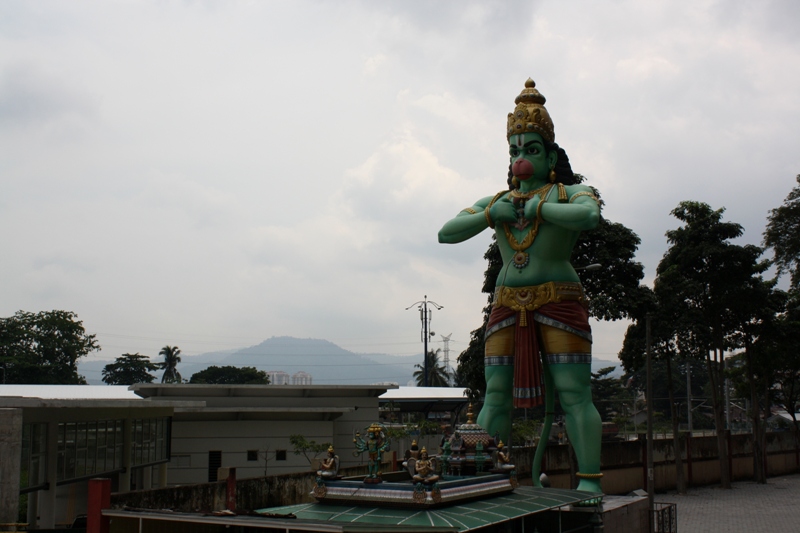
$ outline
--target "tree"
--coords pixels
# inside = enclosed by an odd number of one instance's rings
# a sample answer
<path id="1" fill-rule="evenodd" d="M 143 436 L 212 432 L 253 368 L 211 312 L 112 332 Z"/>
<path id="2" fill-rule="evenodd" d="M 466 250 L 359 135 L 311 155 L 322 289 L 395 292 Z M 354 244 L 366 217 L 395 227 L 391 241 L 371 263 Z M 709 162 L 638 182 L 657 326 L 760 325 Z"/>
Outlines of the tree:
<path id="1" fill-rule="evenodd" d="M 610 375 L 616 368 L 615 366 L 601 368 L 598 372 L 591 374 L 592 386 L 592 393 L 593 400 L 603 421 L 609 421 L 622 410 L 622 406 L 630 399 L 626 397 L 624 388 L 621 380 Z"/>
<path id="2" fill-rule="evenodd" d="M 180 347 L 167 345 L 162 348 L 159 353 L 164 359 L 160 366 L 164 371 L 161 382 L 164 383 L 181 383 L 182 379 L 180 374 L 177 370 L 177 364 L 181 362 L 181 359 L 179 355 L 181 352 Z"/>
<path id="3" fill-rule="evenodd" d="M 327 442 L 318 444 L 315 440 L 308 440 L 304 435 L 298 434 L 294 434 L 289 436 L 290 444 L 292 444 L 294 455 L 303 455 L 311 465 L 316 458 L 322 453 L 326 452 L 331 445 L 331 444 Z"/>
<path id="4" fill-rule="evenodd" d="M 74 312 L 57 310 L 34 313 L 19 311 L 11 317 L 0 318 L 0 362 L 3 368 L 3 379 L 5 383 L 31 384 L 86 384 L 85 378 L 77 373 L 77 360 L 92 352 L 101 350 L 95 335 L 86 333 L 82 323 Z"/>
<path id="5" fill-rule="evenodd" d="M 102 373 L 102 379 L 106 384 L 113 385 L 131 385 L 137 383 L 152 383 L 156 377 L 148 373 L 160 369 L 160 365 L 150 361 L 149 357 L 138 353 L 133 354 L 125 353 L 103 368 Z"/>
<path id="6" fill-rule="evenodd" d="M 794 187 L 784 201 L 783 205 L 770 211 L 768 218 L 768 223 L 763 235 L 764 246 L 773 250 L 775 263 L 778 268 L 778 275 L 788 272 L 791 276 L 791 285 L 793 289 L 800 289 L 800 174 L 796 178 L 798 185 Z"/>
<path id="7" fill-rule="evenodd" d="M 192 375 L 188 383 L 199 384 L 261 384 L 265 385 L 269 383 L 269 378 L 266 372 L 257 370 L 255 367 L 215 366 L 209 366 L 209 367 Z"/>
<path id="8" fill-rule="evenodd" d="M 424 387 L 425 379 L 425 366 L 427 366 L 428 372 L 428 378 L 427 382 L 429 387 L 449 387 L 450 385 L 445 367 L 439 362 L 438 353 L 442 350 L 438 349 L 435 351 L 429 351 L 426 357 L 426 365 L 415 364 L 415 366 L 418 370 L 414 371 L 413 377 L 416 381 L 417 386 Z"/>
<path id="9" fill-rule="evenodd" d="M 723 412 L 725 391 L 724 358 L 726 351 L 752 343 L 757 333 L 756 324 L 764 320 L 757 314 L 761 304 L 749 305 L 757 301 L 761 303 L 769 284 L 760 277 L 770 264 L 759 259 L 763 250 L 753 245 L 739 246 L 728 241 L 742 236 L 743 228 L 738 224 L 721 220 L 725 208 L 714 210 L 708 205 L 700 202 L 684 201 L 670 213 L 684 225 L 666 233 L 670 246 L 658 266 L 654 291 L 656 298 L 655 307 L 649 311 L 654 325 L 653 338 L 654 353 L 666 363 L 668 384 L 674 409 L 671 362 L 677 356 L 705 360 L 710 380 L 720 461 L 721 487 L 730 489 L 730 473 L 728 465 Z M 638 344 L 641 351 L 644 316 L 638 316 L 626 335 L 626 345 Z M 620 355 L 627 369 L 639 368 L 630 350 L 625 347 Z M 634 333 L 639 337 L 638 343 L 628 339 Z M 673 412 L 673 426 L 677 428 L 677 418 Z"/>

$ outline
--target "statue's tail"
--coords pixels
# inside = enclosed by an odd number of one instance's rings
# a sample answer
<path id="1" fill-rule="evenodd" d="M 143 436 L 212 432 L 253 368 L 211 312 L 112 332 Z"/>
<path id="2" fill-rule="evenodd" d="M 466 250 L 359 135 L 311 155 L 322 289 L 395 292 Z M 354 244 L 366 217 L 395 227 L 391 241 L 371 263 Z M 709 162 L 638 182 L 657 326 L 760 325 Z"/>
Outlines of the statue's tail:
<path id="1" fill-rule="evenodd" d="M 544 424 L 540 438 L 536 448 L 532 466 L 532 479 L 534 486 L 540 486 L 541 464 L 549 439 L 550 433 L 554 419 L 554 402 L 555 390 L 552 374 L 545 369 L 544 375 L 545 393 L 545 413 Z"/>

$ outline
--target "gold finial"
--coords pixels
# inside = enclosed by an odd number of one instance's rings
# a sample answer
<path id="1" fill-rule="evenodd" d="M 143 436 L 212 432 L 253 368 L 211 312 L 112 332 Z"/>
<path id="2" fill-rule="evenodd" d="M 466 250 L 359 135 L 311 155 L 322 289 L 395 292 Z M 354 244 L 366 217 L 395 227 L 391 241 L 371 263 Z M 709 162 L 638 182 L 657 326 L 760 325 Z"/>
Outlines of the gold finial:
<path id="1" fill-rule="evenodd" d="M 330 446 L 329 447 L 327 451 L 329 453 L 335 453 L 335 451 L 332 445 Z"/>
<path id="2" fill-rule="evenodd" d="M 468 407 L 467 416 L 467 424 L 475 424 L 474 420 L 473 405 L 472 403 L 469 403 Z"/>
<path id="3" fill-rule="evenodd" d="M 413 447 L 418 445 L 416 444 L 418 444 L 416 440 L 412 440 L 411 446 Z"/>
<path id="4" fill-rule="evenodd" d="M 502 449 L 504 446 L 503 442 L 501 441 L 503 440 L 500 440 L 497 446 L 498 449 Z"/>
<path id="5" fill-rule="evenodd" d="M 516 106 L 513 113 L 508 113 L 507 132 L 507 139 L 512 135 L 527 133 L 539 133 L 546 141 L 554 142 L 554 126 L 548 112 L 544 106 L 546 99 L 535 87 L 535 82 L 529 77 L 522 92 L 515 99 Z"/>

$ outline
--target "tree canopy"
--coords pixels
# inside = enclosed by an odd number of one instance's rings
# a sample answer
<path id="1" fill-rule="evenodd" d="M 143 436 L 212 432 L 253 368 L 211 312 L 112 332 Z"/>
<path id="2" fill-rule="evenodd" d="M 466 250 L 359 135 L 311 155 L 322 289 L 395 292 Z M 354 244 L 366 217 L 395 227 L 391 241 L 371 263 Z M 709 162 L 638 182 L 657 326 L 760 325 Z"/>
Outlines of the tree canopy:
<path id="1" fill-rule="evenodd" d="M 426 358 L 426 362 L 428 371 L 428 386 L 433 387 L 446 387 L 450 386 L 446 370 L 442 364 L 440 364 L 438 356 L 440 349 L 434 351 L 429 351 Z M 416 382 L 417 386 L 424 386 L 425 381 L 424 366 L 420 364 L 416 364 L 413 376 Z"/>
<path id="2" fill-rule="evenodd" d="M 134 354 L 126 353 L 115 359 L 114 363 L 111 363 L 105 366 L 102 371 L 102 379 L 106 384 L 113 385 L 129 385 L 137 383 L 152 383 L 156 377 L 149 373 L 162 367 L 158 364 L 151 362 L 148 356 L 137 353 Z"/>
<path id="3" fill-rule="evenodd" d="M 770 211 L 768 218 L 768 223 L 764 233 L 764 245 L 773 250 L 775 263 L 778 268 L 778 274 L 790 273 L 792 289 L 800 290 L 800 174 L 795 178 L 798 184 L 791 191 L 784 201 L 783 205 Z"/>
<path id="4" fill-rule="evenodd" d="M 241 384 L 269 384 L 269 378 L 266 372 L 258 370 L 254 367 L 216 366 L 209 366 L 209 367 L 192 375 L 188 383 L 195 384 L 224 384 L 228 385 Z"/>
<path id="5" fill-rule="evenodd" d="M 100 350 L 94 334 L 87 334 L 82 323 L 74 312 L 55 310 L 35 313 L 20 310 L 11 317 L 0 318 L 0 361 L 2 365 L 4 383 L 31 384 L 86 384 L 85 378 L 77 372 L 77 360 L 92 352 Z"/>
<path id="6" fill-rule="evenodd" d="M 164 373 L 162 375 L 162 383 L 182 383 L 182 378 L 177 369 L 177 364 L 181 362 L 181 359 L 179 355 L 181 351 L 179 347 L 166 345 L 160 350 L 159 355 L 163 357 L 163 361 L 160 363 L 160 367 L 164 369 Z"/>
<path id="7" fill-rule="evenodd" d="M 744 347 L 751 386 L 756 387 L 753 344 L 757 342 L 782 304 L 783 294 L 774 289 L 774 281 L 764 280 L 763 273 L 769 268 L 770 262 L 762 259 L 763 249 L 752 245 L 740 245 L 730 242 L 743 234 L 742 225 L 723 220 L 724 208 L 714 210 L 708 204 L 684 200 L 670 213 L 682 223 L 679 227 L 666 233 L 670 246 L 658 265 L 652 300 L 635 319 L 627 331 L 620 357 L 629 373 L 643 367 L 644 361 L 644 323 L 648 314 L 652 324 L 652 351 L 655 358 L 665 363 L 668 390 L 672 399 L 674 392 L 671 364 L 675 358 L 704 360 L 707 366 L 718 438 L 722 487 L 730 487 L 726 445 L 723 434 L 723 400 L 725 395 L 724 356 L 730 350 Z M 673 425 L 677 430 L 677 417 L 671 401 Z"/>

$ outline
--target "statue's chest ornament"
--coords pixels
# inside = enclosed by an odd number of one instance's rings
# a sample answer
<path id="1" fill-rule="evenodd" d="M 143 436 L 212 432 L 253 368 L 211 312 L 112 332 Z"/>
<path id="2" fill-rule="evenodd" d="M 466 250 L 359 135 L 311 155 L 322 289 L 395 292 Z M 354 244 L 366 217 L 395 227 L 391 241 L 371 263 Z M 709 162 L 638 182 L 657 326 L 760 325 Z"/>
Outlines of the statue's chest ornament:
<path id="1" fill-rule="evenodd" d="M 508 223 L 503 224 L 506 239 L 509 245 L 515 252 L 512 261 L 513 266 L 521 271 L 530 263 L 530 256 L 526 251 L 533 243 L 538 234 L 540 225 L 542 221 L 541 212 L 542 205 L 547 202 L 550 193 L 555 186 L 552 182 L 540 188 L 532 191 L 522 192 L 517 189 L 511 191 L 508 196 L 517 209 L 518 219 L 512 227 L 520 231 L 531 225 L 522 241 L 518 241 L 512 232 Z M 537 208 L 536 219 L 532 222 L 524 217 L 525 203 L 537 195 L 541 198 Z"/>

